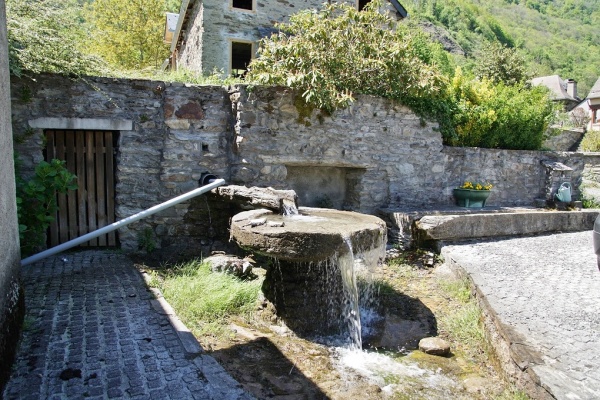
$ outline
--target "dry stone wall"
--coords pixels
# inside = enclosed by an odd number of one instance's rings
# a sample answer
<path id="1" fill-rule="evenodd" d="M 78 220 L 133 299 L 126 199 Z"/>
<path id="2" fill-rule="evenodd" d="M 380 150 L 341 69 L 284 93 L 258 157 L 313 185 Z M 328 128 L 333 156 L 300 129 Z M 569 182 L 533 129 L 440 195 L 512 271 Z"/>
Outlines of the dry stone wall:
<path id="1" fill-rule="evenodd" d="M 533 205 L 536 198 L 546 195 L 547 172 L 543 162 L 558 162 L 572 168 L 572 184 L 577 188 L 584 170 L 595 171 L 581 153 L 522 151 L 444 147 L 436 123 L 422 119 L 397 102 L 361 95 L 352 106 L 329 115 L 305 105 L 293 90 L 274 87 L 235 87 L 199 86 L 150 81 L 98 78 L 74 79 L 42 74 L 33 80 L 12 78 L 13 124 L 17 150 L 24 162 L 24 173 L 28 174 L 43 157 L 44 129 L 113 129 L 119 137 L 116 155 L 116 219 L 129 216 L 197 187 L 202 173 L 209 172 L 226 179 L 227 183 L 297 190 L 300 205 L 329 207 L 374 213 L 380 208 L 418 208 L 452 204 L 452 189 L 466 180 L 488 181 L 496 185 L 488 204 L 498 206 Z M 130 251 L 139 247 L 141 237 L 159 247 L 180 248 L 179 253 L 199 254 L 228 246 L 228 219 L 239 209 L 216 195 L 198 197 L 119 230 L 121 247 Z"/>

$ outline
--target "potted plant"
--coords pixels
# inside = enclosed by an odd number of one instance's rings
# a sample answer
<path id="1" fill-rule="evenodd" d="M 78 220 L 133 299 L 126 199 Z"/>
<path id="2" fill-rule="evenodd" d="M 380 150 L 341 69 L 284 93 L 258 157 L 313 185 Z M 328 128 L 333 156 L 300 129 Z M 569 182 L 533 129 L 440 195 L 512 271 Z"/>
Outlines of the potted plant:
<path id="1" fill-rule="evenodd" d="M 454 189 L 453 193 L 456 200 L 456 204 L 461 207 L 474 208 L 483 208 L 491 192 L 493 185 L 488 183 L 482 183 L 466 181 L 459 187 Z"/>

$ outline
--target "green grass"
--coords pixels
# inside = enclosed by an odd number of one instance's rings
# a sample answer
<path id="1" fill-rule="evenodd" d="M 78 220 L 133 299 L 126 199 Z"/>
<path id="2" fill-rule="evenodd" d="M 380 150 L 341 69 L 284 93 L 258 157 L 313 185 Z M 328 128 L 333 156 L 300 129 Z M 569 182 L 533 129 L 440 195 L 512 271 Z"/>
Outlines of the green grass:
<path id="1" fill-rule="evenodd" d="M 150 285 L 161 290 L 165 298 L 177 312 L 178 315 L 195 334 L 218 334 L 223 333 L 223 328 L 228 322 L 229 318 L 235 316 L 248 317 L 255 308 L 262 284 L 262 279 L 246 281 L 241 280 L 231 275 L 212 272 L 209 264 L 197 260 L 159 271 L 151 272 Z"/>
<path id="2" fill-rule="evenodd" d="M 456 308 L 438 319 L 440 329 L 444 331 L 451 339 L 454 343 L 459 343 L 467 356 L 474 359 L 481 359 L 482 357 L 486 359 L 493 358 L 493 350 L 486 336 L 483 324 L 482 310 L 477 303 L 476 299 L 472 296 L 469 281 L 466 279 L 445 279 L 439 281 L 439 286 L 444 294 L 461 303 L 461 306 Z"/>
<path id="3" fill-rule="evenodd" d="M 158 81 L 175 82 L 186 83 L 200 85 L 212 85 L 225 86 L 244 83 L 242 79 L 229 76 L 225 77 L 220 71 L 214 71 L 209 75 L 205 75 L 181 68 L 176 71 L 164 71 L 151 68 L 145 70 L 125 71 L 115 71 L 113 75 L 118 78 L 137 79 L 146 79 Z"/>

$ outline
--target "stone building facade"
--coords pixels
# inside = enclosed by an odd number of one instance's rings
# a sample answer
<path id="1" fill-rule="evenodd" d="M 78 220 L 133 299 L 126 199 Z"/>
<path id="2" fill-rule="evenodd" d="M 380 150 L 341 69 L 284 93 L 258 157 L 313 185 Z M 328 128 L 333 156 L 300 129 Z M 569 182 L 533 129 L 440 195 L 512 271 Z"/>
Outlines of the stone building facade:
<path id="1" fill-rule="evenodd" d="M 297 93 L 285 88 L 271 87 L 237 87 L 198 86 L 150 81 L 91 78 L 75 80 L 57 76 L 41 75 L 36 80 L 12 79 L 13 127 L 26 174 L 44 157 L 44 132 L 50 129 L 81 131 L 103 129 L 116 133 L 115 198 L 117 219 L 124 218 L 195 188 L 204 172 L 210 172 L 233 184 L 297 190 L 301 205 L 330 207 L 373 213 L 382 208 L 417 208 L 447 206 L 453 203 L 452 190 L 466 180 L 488 181 L 495 185 L 488 202 L 489 206 L 533 206 L 536 199 L 548 195 L 548 165 L 559 163 L 573 169 L 569 174 L 576 196 L 588 156 L 581 153 L 457 148 L 444 146 L 436 123 L 424 120 L 397 102 L 361 95 L 352 106 L 329 115 L 305 105 Z M 140 232 L 152 238 L 158 247 L 183 246 L 197 254 L 228 245 L 228 219 L 237 211 L 226 200 L 211 194 L 198 197 L 119 230 L 120 246 L 131 251 L 140 245 Z"/>
<path id="2" fill-rule="evenodd" d="M 0 184 L 2 188 L 0 195 L 0 250 L 1 256 L 0 261 L 0 394 L 10 372 L 10 366 L 13 358 L 24 313 L 24 300 L 19 280 L 20 274 L 20 256 L 15 191 L 15 184 L 12 149 L 11 110 L 9 87 L 8 49 L 6 25 L 5 4 L 4 0 L 0 0 L 0 87 L 4 88 L 0 93 Z"/>
<path id="3" fill-rule="evenodd" d="M 323 0 L 299 0 L 295 1 L 267 0 L 262 1 L 252 0 L 184 0 L 180 12 L 181 23 L 176 30 L 171 48 L 172 56 L 172 65 L 201 73 L 210 74 L 214 71 L 221 71 L 226 75 L 234 75 L 241 74 L 256 53 L 260 39 L 276 31 L 274 27 L 276 23 L 287 21 L 290 15 L 305 9 L 318 9 L 323 5 Z M 391 0 L 388 5 L 389 10 L 400 17 L 406 17 L 406 9 L 396 0 Z M 342 0 L 361 9 L 371 0 Z"/>

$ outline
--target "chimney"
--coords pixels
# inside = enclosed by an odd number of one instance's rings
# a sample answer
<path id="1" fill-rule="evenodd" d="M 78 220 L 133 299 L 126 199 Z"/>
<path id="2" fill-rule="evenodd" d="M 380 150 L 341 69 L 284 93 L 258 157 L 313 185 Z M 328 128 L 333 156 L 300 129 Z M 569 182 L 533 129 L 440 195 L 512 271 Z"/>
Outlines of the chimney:
<path id="1" fill-rule="evenodd" d="M 567 82 L 567 94 L 572 97 L 576 99 L 578 98 L 577 95 L 577 82 L 573 79 L 568 79 Z"/>

